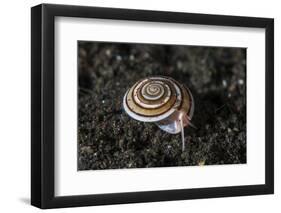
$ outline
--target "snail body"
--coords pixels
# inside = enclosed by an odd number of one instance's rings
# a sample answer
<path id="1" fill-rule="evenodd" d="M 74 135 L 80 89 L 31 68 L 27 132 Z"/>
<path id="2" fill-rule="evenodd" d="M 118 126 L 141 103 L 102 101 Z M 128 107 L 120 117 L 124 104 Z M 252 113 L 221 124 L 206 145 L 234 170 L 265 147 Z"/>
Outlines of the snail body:
<path id="1" fill-rule="evenodd" d="M 193 115 L 194 109 L 194 100 L 190 90 L 170 77 L 160 76 L 153 77 L 149 77 L 136 82 L 126 93 L 123 99 L 123 107 L 126 113 L 131 117 L 136 120 L 144 122 L 153 122 L 157 124 L 160 129 L 172 134 L 176 134 L 183 131 L 183 128 L 189 125 Z"/>

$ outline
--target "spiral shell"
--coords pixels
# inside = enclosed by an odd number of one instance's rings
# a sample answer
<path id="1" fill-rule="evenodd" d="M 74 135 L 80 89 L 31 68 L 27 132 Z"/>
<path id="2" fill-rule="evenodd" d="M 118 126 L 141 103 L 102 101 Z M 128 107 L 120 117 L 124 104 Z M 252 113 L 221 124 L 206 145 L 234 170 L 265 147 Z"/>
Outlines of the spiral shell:
<path id="1" fill-rule="evenodd" d="M 185 87 L 176 81 L 168 77 L 161 76 L 157 77 L 151 77 L 143 79 L 134 84 L 125 94 L 123 102 L 123 106 L 127 114 L 134 119 L 144 122 L 156 122 L 160 128 L 168 132 L 173 133 L 177 133 L 181 130 L 177 126 L 178 120 L 183 118 L 184 123 L 185 127 L 188 123 L 188 120 L 191 120 L 193 113 L 194 107 L 194 103 L 192 95 L 190 91 Z"/>

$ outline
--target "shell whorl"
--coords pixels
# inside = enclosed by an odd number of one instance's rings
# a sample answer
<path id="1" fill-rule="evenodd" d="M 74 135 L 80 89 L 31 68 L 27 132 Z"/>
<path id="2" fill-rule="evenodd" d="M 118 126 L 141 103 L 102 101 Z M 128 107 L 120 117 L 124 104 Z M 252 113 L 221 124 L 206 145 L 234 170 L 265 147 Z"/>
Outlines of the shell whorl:
<path id="1" fill-rule="evenodd" d="M 156 122 L 161 121 L 167 118 L 173 114 L 178 111 L 184 111 L 188 115 L 193 112 L 192 107 L 192 96 L 188 89 L 171 78 L 167 77 L 159 76 L 161 77 L 151 77 L 143 79 L 134 84 L 125 94 L 123 102 L 123 106 L 128 115 L 137 120 L 145 122 Z"/>

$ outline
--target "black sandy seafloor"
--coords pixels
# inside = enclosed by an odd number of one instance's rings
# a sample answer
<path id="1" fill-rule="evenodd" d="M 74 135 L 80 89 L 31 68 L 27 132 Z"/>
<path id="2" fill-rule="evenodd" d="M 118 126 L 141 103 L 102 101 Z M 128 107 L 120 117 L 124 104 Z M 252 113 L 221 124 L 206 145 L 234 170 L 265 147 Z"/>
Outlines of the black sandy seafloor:
<path id="1" fill-rule="evenodd" d="M 246 48 L 228 48 L 161 45 L 131 44 L 85 42 L 79 41 L 78 46 L 79 103 L 78 108 L 78 170 L 159 167 L 230 164 L 237 164 L 246 163 Z M 186 147 L 183 153 L 181 147 L 181 134 L 173 135 L 160 130 L 155 124 L 136 121 L 129 117 L 122 109 L 122 101 L 125 93 L 134 83 L 142 78 L 157 75 L 169 76 L 188 87 L 194 96 L 195 104 L 195 109 L 192 122 L 198 129 L 190 127 L 185 128 L 185 139 Z"/>

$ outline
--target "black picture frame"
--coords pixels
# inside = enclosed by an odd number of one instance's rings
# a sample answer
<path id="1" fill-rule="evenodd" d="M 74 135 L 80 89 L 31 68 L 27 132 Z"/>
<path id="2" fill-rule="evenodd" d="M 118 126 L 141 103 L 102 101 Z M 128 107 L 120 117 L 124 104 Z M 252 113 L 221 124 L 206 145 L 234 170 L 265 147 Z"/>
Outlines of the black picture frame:
<path id="1" fill-rule="evenodd" d="M 48 208 L 71 207 L 97 205 L 131 203 L 175 200 L 205 198 L 215 198 L 220 197 L 270 194 L 274 193 L 274 83 L 274 20 L 269 18 L 262 18 L 216 15 L 170 12 L 138 10 L 105 8 L 97 7 L 73 6 L 46 4 L 42 4 L 31 8 L 31 125 L 31 204 L 44 209 Z M 54 21 L 57 16 L 69 17 L 92 18 L 153 22 L 229 26 L 256 28 L 264 28 L 266 33 L 265 64 L 266 105 L 265 110 L 266 120 L 265 137 L 265 184 L 257 185 L 236 186 L 192 189 L 185 189 L 121 193 L 104 194 L 63 196 L 57 197 L 54 194 L 55 184 L 54 180 L 55 176 L 54 166 L 55 113 L 54 56 Z"/>

